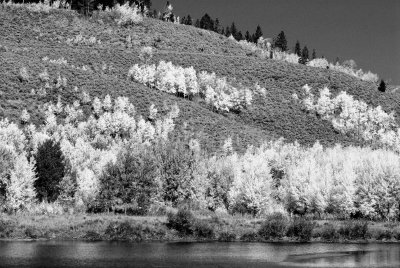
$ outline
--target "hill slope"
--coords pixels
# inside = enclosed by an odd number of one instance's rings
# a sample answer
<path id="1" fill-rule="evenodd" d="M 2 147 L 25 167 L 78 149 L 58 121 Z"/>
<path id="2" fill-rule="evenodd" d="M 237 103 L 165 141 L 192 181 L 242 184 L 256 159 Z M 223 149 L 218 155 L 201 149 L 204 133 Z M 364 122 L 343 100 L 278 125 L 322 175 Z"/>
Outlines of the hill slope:
<path id="1" fill-rule="evenodd" d="M 395 92 L 382 94 L 376 90 L 376 86 L 341 73 L 277 61 L 256 58 L 234 41 L 214 33 L 183 25 L 176 25 L 152 19 L 146 19 L 139 25 L 123 28 L 108 22 L 99 21 L 94 18 L 87 20 L 70 11 L 55 10 L 48 14 L 28 12 L 24 9 L 0 9 L 0 62 L 0 117 L 7 117 L 16 120 L 24 107 L 33 115 L 36 123 L 41 123 L 39 107 L 50 100 L 56 101 L 58 94 L 65 102 L 71 102 L 78 98 L 75 87 L 88 92 L 92 96 L 104 97 L 107 93 L 113 96 L 128 96 L 140 113 L 147 115 L 149 106 L 152 102 L 161 110 L 168 104 L 177 103 L 181 111 L 178 123 L 188 122 L 188 127 L 211 148 L 219 145 L 230 135 L 238 149 L 272 138 L 284 137 L 290 141 L 298 140 L 301 144 L 311 144 L 317 140 L 328 145 L 339 142 L 345 144 L 354 142 L 351 138 L 335 132 L 330 123 L 312 115 L 306 114 L 299 105 L 292 100 L 292 93 L 301 94 L 303 85 L 310 84 L 315 90 L 328 85 L 335 93 L 343 90 L 374 106 L 381 105 L 386 111 L 395 110 L 399 113 L 399 97 Z M 127 72 L 132 65 L 141 62 L 138 55 L 142 46 L 151 46 L 156 50 L 152 62 L 156 63 L 161 60 L 169 61 L 185 67 L 193 66 L 197 71 L 205 70 L 235 79 L 239 82 L 249 86 L 257 82 L 268 90 L 266 96 L 255 99 L 251 107 L 239 114 L 222 115 L 211 111 L 204 104 L 186 100 L 157 91 L 127 80 Z M 67 78 L 67 86 L 62 90 L 54 90 L 43 96 L 31 93 L 32 89 L 38 90 L 42 85 L 38 76 L 46 67 L 52 80 L 59 76 Z M 96 43 L 67 44 L 68 39 L 76 38 L 80 34 L 84 38 L 96 37 Z M 23 83 L 17 78 L 21 67 L 26 67 L 31 78 Z M 67 59 L 67 64 L 54 64 L 42 59 L 46 57 L 55 60 L 61 58 Z M 86 66 L 86 70 L 82 70 L 81 66 Z"/>

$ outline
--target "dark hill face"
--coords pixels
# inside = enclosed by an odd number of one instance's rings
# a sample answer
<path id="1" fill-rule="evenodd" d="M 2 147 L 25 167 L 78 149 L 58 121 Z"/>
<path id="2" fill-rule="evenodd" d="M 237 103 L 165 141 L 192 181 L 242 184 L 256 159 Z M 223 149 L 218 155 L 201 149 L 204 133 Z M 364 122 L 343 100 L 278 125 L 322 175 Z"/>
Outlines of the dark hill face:
<path id="1" fill-rule="evenodd" d="M 217 34 L 186 26 L 148 19 L 136 26 L 121 28 L 109 22 L 100 22 L 95 19 L 87 20 L 67 11 L 54 11 L 49 14 L 38 14 L 19 9 L 0 9 L 0 60 L 0 117 L 8 117 L 15 121 L 25 107 L 32 115 L 36 124 L 41 122 L 39 107 L 49 101 L 56 101 L 59 94 L 63 101 L 71 103 L 79 98 L 74 88 L 88 92 L 91 97 L 103 97 L 107 94 L 114 96 L 127 96 L 142 115 L 147 115 L 149 106 L 153 102 L 161 112 L 166 105 L 176 102 L 181 110 L 177 125 L 188 124 L 188 129 L 192 131 L 206 143 L 208 148 L 219 147 L 227 137 L 231 136 L 235 145 L 242 150 L 249 144 L 258 144 L 265 140 L 282 137 L 290 141 L 298 140 L 301 144 L 311 144 L 318 140 L 323 144 L 330 145 L 336 143 L 349 144 L 353 142 L 350 138 L 335 132 L 330 123 L 304 111 L 291 97 L 293 93 L 301 94 L 303 85 L 308 84 L 315 89 L 329 86 L 333 92 L 345 91 L 375 106 L 380 105 L 387 111 L 394 110 L 398 112 L 399 94 L 389 92 L 383 93 L 379 92 L 374 85 L 340 73 L 277 61 L 258 59 L 235 42 Z M 155 54 L 151 62 L 156 63 L 163 59 L 185 67 L 193 66 L 197 71 L 206 70 L 250 86 L 257 82 L 268 90 L 266 96 L 255 98 L 251 107 L 239 114 L 222 115 L 211 111 L 206 104 L 175 97 L 127 80 L 127 72 L 132 65 L 141 62 L 138 56 L 142 46 L 153 46 Z M 45 96 L 30 93 L 32 89 L 38 90 L 43 85 L 38 76 L 46 67 L 52 80 L 57 78 L 59 74 L 67 79 L 67 86 L 63 90 L 55 89 L 47 92 Z M 67 39 L 76 37 L 80 32 L 84 38 L 95 37 L 102 43 L 67 45 Z M 26 67 L 30 76 L 29 81 L 21 82 L 18 77 L 20 67 Z M 42 60 L 45 56 L 51 59 L 65 58 L 69 65 L 53 64 Z M 86 71 L 75 68 L 84 66 L 88 67 Z M 127 43 L 128 35 L 132 41 Z"/>

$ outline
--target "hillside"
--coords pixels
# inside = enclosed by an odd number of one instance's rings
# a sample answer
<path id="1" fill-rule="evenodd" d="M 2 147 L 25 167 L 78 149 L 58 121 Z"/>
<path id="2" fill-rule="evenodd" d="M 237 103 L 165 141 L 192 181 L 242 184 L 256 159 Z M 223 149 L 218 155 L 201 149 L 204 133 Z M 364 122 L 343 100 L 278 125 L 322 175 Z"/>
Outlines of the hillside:
<path id="1" fill-rule="evenodd" d="M 13 120 L 17 119 L 24 107 L 32 114 L 35 122 L 41 123 L 40 106 L 49 101 L 56 101 L 59 94 L 63 101 L 70 103 L 79 97 L 74 87 L 89 93 L 91 97 L 103 97 L 108 94 L 112 96 L 128 96 L 141 114 L 147 115 L 149 106 L 153 102 L 160 111 L 167 104 L 177 103 L 180 109 L 178 124 L 187 123 L 189 128 L 210 148 L 220 145 L 228 136 L 232 137 L 234 145 L 241 149 L 245 148 L 248 144 L 257 144 L 264 140 L 283 137 L 290 141 L 298 140 L 302 144 L 311 144 L 318 140 L 323 144 L 330 145 L 335 143 L 350 144 L 352 139 L 336 132 L 329 122 L 304 112 L 301 106 L 292 100 L 292 93 L 302 94 L 302 85 L 308 84 L 316 90 L 327 85 L 336 93 L 343 90 L 374 106 L 380 105 L 387 111 L 394 110 L 399 114 L 399 95 L 394 92 L 379 93 L 376 89 L 376 85 L 359 80 L 341 73 L 272 60 L 263 60 L 252 55 L 235 42 L 223 36 L 188 26 L 169 23 L 147 18 L 140 24 L 130 27 L 119 27 L 109 22 L 100 21 L 95 18 L 87 20 L 70 11 L 56 10 L 47 14 L 30 12 L 24 9 L 8 9 L 2 8 L 0 14 L 0 117 L 7 117 Z M 213 112 L 203 104 L 175 97 L 127 80 L 127 72 L 133 64 L 140 63 L 139 52 L 143 46 L 150 46 L 154 48 L 153 64 L 163 60 L 186 67 L 192 66 L 198 71 L 204 70 L 228 77 L 249 86 L 257 82 L 268 90 L 265 97 L 255 99 L 249 109 L 237 114 L 220 114 Z M 38 76 L 46 67 L 52 79 L 56 79 L 59 74 L 67 79 L 67 86 L 62 90 L 54 90 L 43 96 L 31 93 L 32 89 L 37 91 L 42 85 Z M 80 34 L 85 38 L 96 37 L 96 43 L 84 42 L 69 45 L 66 40 L 75 38 Z M 18 77 L 19 69 L 25 66 L 30 76 L 29 81 L 21 82 Z M 69 64 L 54 64 L 42 59 L 46 57 L 53 60 L 64 58 Z"/>

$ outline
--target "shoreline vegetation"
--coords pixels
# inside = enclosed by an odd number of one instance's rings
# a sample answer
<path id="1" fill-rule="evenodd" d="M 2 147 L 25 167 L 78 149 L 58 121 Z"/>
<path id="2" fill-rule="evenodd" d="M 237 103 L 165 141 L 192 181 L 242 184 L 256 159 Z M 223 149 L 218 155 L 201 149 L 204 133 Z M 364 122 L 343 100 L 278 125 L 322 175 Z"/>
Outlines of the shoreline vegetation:
<path id="1" fill-rule="evenodd" d="M 385 222 L 342 220 L 315 220 L 304 217 L 295 217 L 289 218 L 283 214 L 276 213 L 264 218 L 255 218 L 243 215 L 217 215 L 216 213 L 202 212 L 193 213 L 184 209 L 159 216 L 131 216 L 122 214 L 116 215 L 112 213 L 98 214 L 44 215 L 0 214 L 0 241 L 86 241 L 90 242 L 101 241 L 149 242 L 234 242 L 297 243 L 312 242 L 335 243 L 400 243 L 400 222 Z"/>

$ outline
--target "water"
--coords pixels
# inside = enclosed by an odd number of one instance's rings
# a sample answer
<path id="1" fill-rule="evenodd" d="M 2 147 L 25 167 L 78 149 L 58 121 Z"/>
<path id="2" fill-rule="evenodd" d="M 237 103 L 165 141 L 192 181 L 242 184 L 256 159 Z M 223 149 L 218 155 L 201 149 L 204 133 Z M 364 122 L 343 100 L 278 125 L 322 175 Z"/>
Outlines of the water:
<path id="1" fill-rule="evenodd" d="M 325 244 L 321 243 L 303 244 L 297 244 L 281 243 L 277 244 L 265 243 L 147 243 L 135 244 L 115 242 L 97 242 L 93 243 L 64 241 L 65 242 L 40 242 L 0 241 L 0 267 L 147 267 L 284 267 L 400 267 L 400 244 Z"/>

